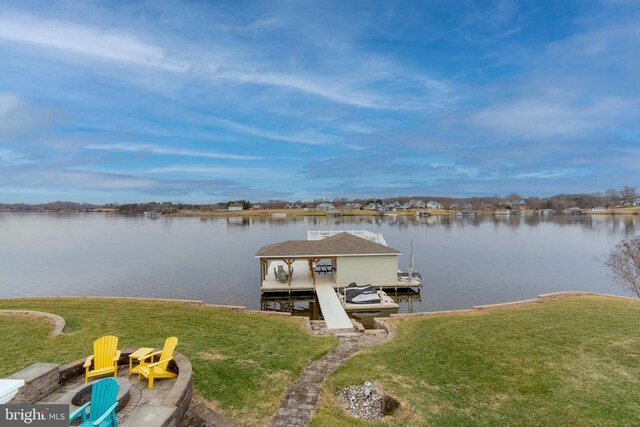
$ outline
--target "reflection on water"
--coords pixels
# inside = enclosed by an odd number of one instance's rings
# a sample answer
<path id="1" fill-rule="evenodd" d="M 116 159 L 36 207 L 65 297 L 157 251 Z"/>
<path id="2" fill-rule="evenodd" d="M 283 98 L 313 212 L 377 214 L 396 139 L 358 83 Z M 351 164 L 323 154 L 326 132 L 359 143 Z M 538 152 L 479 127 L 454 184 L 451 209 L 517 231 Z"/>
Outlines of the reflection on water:
<path id="1" fill-rule="evenodd" d="M 414 242 L 414 268 L 423 274 L 424 286 L 421 298 L 400 300 L 401 311 L 425 311 L 464 308 L 476 305 L 530 298 L 542 293 L 566 290 L 582 290 L 626 295 L 624 291 L 608 279 L 606 269 L 593 259 L 607 253 L 620 238 L 639 234 L 640 216 L 550 216 L 528 215 L 463 217 L 441 216 L 422 218 L 400 216 L 388 217 L 304 217 L 282 218 L 262 217 L 146 218 L 94 213 L 54 214 L 0 214 L 0 296 L 73 295 L 117 295 L 201 299 L 211 303 L 243 305 L 258 309 L 261 305 L 259 287 L 259 265 L 254 256 L 259 247 L 282 240 L 305 239 L 307 230 L 348 229 L 366 229 L 383 234 L 389 245 L 405 253 L 401 258 L 401 269 L 407 266 L 410 241 Z M 312 298 L 307 302 L 266 301 L 276 309 L 299 312 L 316 310 Z"/>

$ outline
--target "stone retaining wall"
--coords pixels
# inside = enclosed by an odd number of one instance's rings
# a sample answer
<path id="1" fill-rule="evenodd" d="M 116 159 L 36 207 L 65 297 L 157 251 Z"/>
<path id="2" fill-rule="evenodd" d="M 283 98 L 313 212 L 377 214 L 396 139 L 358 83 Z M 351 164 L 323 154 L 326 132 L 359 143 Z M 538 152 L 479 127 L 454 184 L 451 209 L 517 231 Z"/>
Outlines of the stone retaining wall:
<path id="1" fill-rule="evenodd" d="M 20 388 L 18 392 L 9 403 L 35 403 L 51 393 L 57 389 L 59 384 L 59 365 L 48 363 L 36 363 L 8 377 L 10 379 L 20 379 L 25 381 L 25 385 Z"/>
<path id="2" fill-rule="evenodd" d="M 184 417 L 189 407 L 192 397 L 192 366 L 188 358 L 181 354 L 176 352 L 173 359 L 170 363 L 170 368 L 179 374 L 172 388 L 163 401 L 163 406 L 176 408 L 170 418 L 166 422 L 162 427 L 171 427 L 178 426 Z"/>
<path id="3" fill-rule="evenodd" d="M 562 291 L 558 292 L 538 295 L 536 298 L 495 304 L 473 306 L 472 308 L 468 309 L 449 310 L 429 312 L 409 313 L 401 313 L 391 314 L 390 317 L 395 318 L 430 316 L 448 314 L 460 314 L 477 312 L 481 310 L 496 309 L 505 308 L 520 305 L 533 304 L 542 302 L 546 300 L 570 297 L 583 296 L 595 296 L 631 300 L 638 301 L 638 298 L 617 295 L 580 291 Z"/>
<path id="4" fill-rule="evenodd" d="M 44 299 L 106 299 L 129 300 L 154 301 L 163 302 L 182 303 L 198 305 L 202 305 L 208 307 L 217 308 L 256 314 L 283 316 L 291 316 L 291 313 L 285 312 L 264 311 L 260 310 L 248 309 L 244 306 L 235 305 L 213 304 L 206 303 L 202 300 L 179 299 L 163 298 L 133 297 L 109 296 L 31 296 L 27 297 L 2 297 L 0 300 Z M 64 319 L 54 314 L 41 312 L 30 312 L 27 310 L 0 310 L 0 312 L 30 313 L 34 314 L 39 313 L 51 317 L 59 317 L 62 321 L 64 327 Z"/>
<path id="5" fill-rule="evenodd" d="M 32 316 L 39 317 L 43 317 L 52 323 L 53 323 L 53 328 L 50 334 L 50 337 L 54 337 L 58 335 L 63 332 L 65 325 L 65 320 L 60 316 L 52 313 L 37 311 L 29 310 L 1 309 L 0 314 L 15 314 Z"/>
<path id="6" fill-rule="evenodd" d="M 381 329 L 386 331 L 387 335 L 379 344 L 383 344 L 388 342 L 394 339 L 396 335 L 396 331 L 392 324 L 385 318 L 374 318 L 374 323 L 377 329 Z"/>

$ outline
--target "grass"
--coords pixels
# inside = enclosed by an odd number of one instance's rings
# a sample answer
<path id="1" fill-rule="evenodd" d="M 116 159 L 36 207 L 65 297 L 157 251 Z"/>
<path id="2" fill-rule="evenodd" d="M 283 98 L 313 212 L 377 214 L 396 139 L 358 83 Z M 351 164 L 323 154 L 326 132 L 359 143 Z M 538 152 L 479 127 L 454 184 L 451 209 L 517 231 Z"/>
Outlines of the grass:
<path id="1" fill-rule="evenodd" d="M 612 208 L 608 209 L 604 212 L 601 214 L 618 214 L 627 215 L 631 214 L 635 215 L 640 214 L 640 206 L 632 206 L 628 207 L 622 207 Z"/>
<path id="2" fill-rule="evenodd" d="M 457 426 L 555 426 L 560 425 L 583 426 L 591 425 L 606 426 L 637 425 L 640 415 L 640 301 L 587 296 L 560 299 L 514 307 L 460 314 L 447 314 L 393 320 L 398 336 L 388 344 L 370 349 L 358 355 L 340 368 L 327 381 L 320 408 L 311 426 L 384 425 L 412 426 L 419 425 Z M 361 384 L 366 380 L 373 380 L 402 402 L 402 410 L 382 423 L 366 423 L 349 418 L 332 396 L 339 388 L 352 384 Z"/>
<path id="3" fill-rule="evenodd" d="M 30 299 L 0 300 L 0 309 L 28 309 L 56 313 L 66 319 L 66 331 L 57 337 L 49 338 L 51 327 L 45 320 L 33 317 L 0 314 L 0 378 L 36 362 L 66 363 L 91 354 L 93 340 L 105 334 L 114 334 L 120 338 L 119 348 L 161 347 L 166 337 L 174 335 L 179 338 L 178 351 L 190 358 L 194 371 L 193 383 L 199 395 L 232 419 L 245 425 L 262 425 L 276 412 L 288 384 L 294 381 L 303 367 L 311 360 L 322 357 L 335 343 L 335 339 L 310 337 L 304 328 L 301 319 L 242 312 L 183 303 L 116 299 L 67 298 L 63 299 Z"/>

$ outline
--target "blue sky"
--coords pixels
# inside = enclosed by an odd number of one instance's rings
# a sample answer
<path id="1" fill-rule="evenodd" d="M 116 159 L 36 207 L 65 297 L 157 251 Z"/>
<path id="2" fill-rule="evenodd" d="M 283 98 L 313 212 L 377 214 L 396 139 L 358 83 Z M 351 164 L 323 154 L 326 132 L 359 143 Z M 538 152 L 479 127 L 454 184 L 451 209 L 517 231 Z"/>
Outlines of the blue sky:
<path id="1" fill-rule="evenodd" d="M 563 192 L 593 192 L 640 182 L 640 1 L 517 2 L 505 1 L 390 2 L 298 1 L 243 2 L 153 1 L 145 2 L 59 1 L 0 2 L 0 198 L 1 202 L 68 200 L 94 202 L 165 200 L 203 203 L 242 198 L 254 200 L 413 195 L 487 196 L 516 192 L 526 195 L 548 195 Z"/>

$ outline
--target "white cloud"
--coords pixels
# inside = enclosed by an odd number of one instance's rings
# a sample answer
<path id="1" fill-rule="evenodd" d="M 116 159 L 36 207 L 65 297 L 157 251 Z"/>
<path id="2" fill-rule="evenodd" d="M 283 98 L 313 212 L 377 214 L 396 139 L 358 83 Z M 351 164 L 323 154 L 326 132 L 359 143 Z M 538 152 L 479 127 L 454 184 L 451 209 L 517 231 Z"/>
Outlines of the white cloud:
<path id="1" fill-rule="evenodd" d="M 45 109 L 35 107 L 16 94 L 10 93 L 0 93 L 0 136 L 14 136 L 20 133 L 39 130 L 56 121 L 60 118 L 58 113 Z M 5 140 L 9 141 L 10 137 Z M 0 140 L 0 143 L 4 141 Z"/>
<path id="2" fill-rule="evenodd" d="M 587 174 L 587 171 L 581 171 L 573 169 L 558 169 L 554 170 L 541 170 L 533 172 L 527 172 L 519 173 L 505 177 L 512 179 L 542 179 L 565 178 L 583 176 Z"/>
<path id="3" fill-rule="evenodd" d="M 617 119 L 620 112 L 629 107 L 629 102 L 618 98 L 605 98 L 584 104 L 551 96 L 542 96 L 521 99 L 488 107 L 475 114 L 470 120 L 473 125 L 509 135 L 532 137 L 578 136 L 587 134 L 612 125 Z"/>
<path id="4" fill-rule="evenodd" d="M 4 119 L 7 115 L 16 110 L 20 108 L 23 104 L 21 98 L 14 94 L 8 93 L 0 93 L 0 120 Z"/>
<path id="5" fill-rule="evenodd" d="M 442 91 L 448 86 L 442 82 L 418 73 L 408 74 L 404 67 L 386 59 L 362 57 L 358 60 L 359 53 L 345 59 L 338 71 L 331 65 L 336 59 L 325 58 L 332 69 L 299 70 L 295 72 L 283 71 L 279 69 L 283 64 L 278 53 L 278 59 L 270 62 L 254 63 L 256 56 L 255 45 L 236 43 L 231 50 L 222 40 L 217 44 L 203 46 L 184 40 L 175 40 L 171 48 L 148 42 L 153 36 L 142 37 L 131 30 L 94 27 L 64 21 L 47 19 L 21 14 L 0 12 L 0 40 L 58 50 L 74 55 L 82 55 L 100 60 L 138 66 L 144 66 L 181 74 L 187 74 L 204 79 L 277 87 L 311 95 L 337 103 L 371 109 L 406 109 L 439 108 L 440 104 L 449 104 L 454 98 Z M 259 28 L 273 24 L 273 19 L 257 24 Z M 119 77 L 128 77 L 118 72 Z M 396 93 L 397 88 L 401 88 L 401 93 Z M 383 86 L 392 82 L 387 89 Z"/>
<path id="6" fill-rule="evenodd" d="M 223 127 L 242 133 L 273 140 L 311 145 L 320 145 L 330 143 L 326 136 L 318 135 L 283 134 L 264 130 L 249 126 L 226 119 L 218 118 L 210 118 L 214 123 Z"/>
<path id="7" fill-rule="evenodd" d="M 34 163 L 34 161 L 28 159 L 22 154 L 12 149 L 2 148 L 0 146 L 0 165 L 11 166 L 23 165 L 27 164 Z"/>
<path id="8" fill-rule="evenodd" d="M 215 25 L 215 28 L 225 31 L 238 32 L 244 33 L 248 32 L 261 31 L 273 28 L 282 24 L 279 18 L 273 17 L 268 17 L 266 18 L 262 18 L 246 24 L 235 25 L 229 24 L 219 24 Z"/>
<path id="9" fill-rule="evenodd" d="M 166 53 L 159 47 L 146 43 L 131 35 L 120 33 L 105 29 L 92 28 L 72 23 L 59 21 L 47 20 L 24 15 L 2 13 L 0 17 L 0 39 L 50 48 L 96 57 L 100 59 L 155 67 L 173 71 L 186 71 L 186 66 L 167 61 Z"/>
<path id="10" fill-rule="evenodd" d="M 328 99 L 335 102 L 366 108 L 387 108 L 392 107 L 388 103 L 379 98 L 365 92 L 352 90 L 347 87 L 339 85 L 334 82 L 328 82 L 316 77 L 307 77 L 299 75 L 256 70 L 231 69 L 229 70 L 224 69 L 215 71 L 212 75 L 216 77 L 244 83 L 268 85 L 297 90 L 306 93 Z"/>
<path id="11" fill-rule="evenodd" d="M 144 173 L 153 174 L 184 174 L 182 173 L 205 175 L 221 175 L 227 177 L 272 178 L 292 178 L 296 175 L 293 172 L 281 171 L 270 168 L 236 167 L 215 166 L 201 165 L 177 165 L 173 166 L 155 167 L 144 170 Z"/>
<path id="12" fill-rule="evenodd" d="M 612 58 L 617 61 L 635 58 L 620 58 L 617 54 L 621 51 L 629 51 L 635 49 L 640 38 L 640 27 L 634 19 L 631 23 L 622 21 L 614 24 L 591 29 L 571 36 L 548 45 L 547 50 L 549 54 L 564 58 L 568 57 L 582 57 L 591 59 L 595 56 L 601 57 L 608 56 L 613 53 Z M 598 62 L 593 64 L 597 66 Z"/>
<path id="13" fill-rule="evenodd" d="M 143 144 L 112 143 L 110 144 L 89 144 L 84 146 L 84 148 L 91 150 L 130 152 L 135 152 L 150 153 L 160 155 L 167 155 L 209 158 L 235 160 L 257 160 L 261 158 L 260 156 L 234 154 L 211 151 L 184 149 L 165 147 Z"/>

